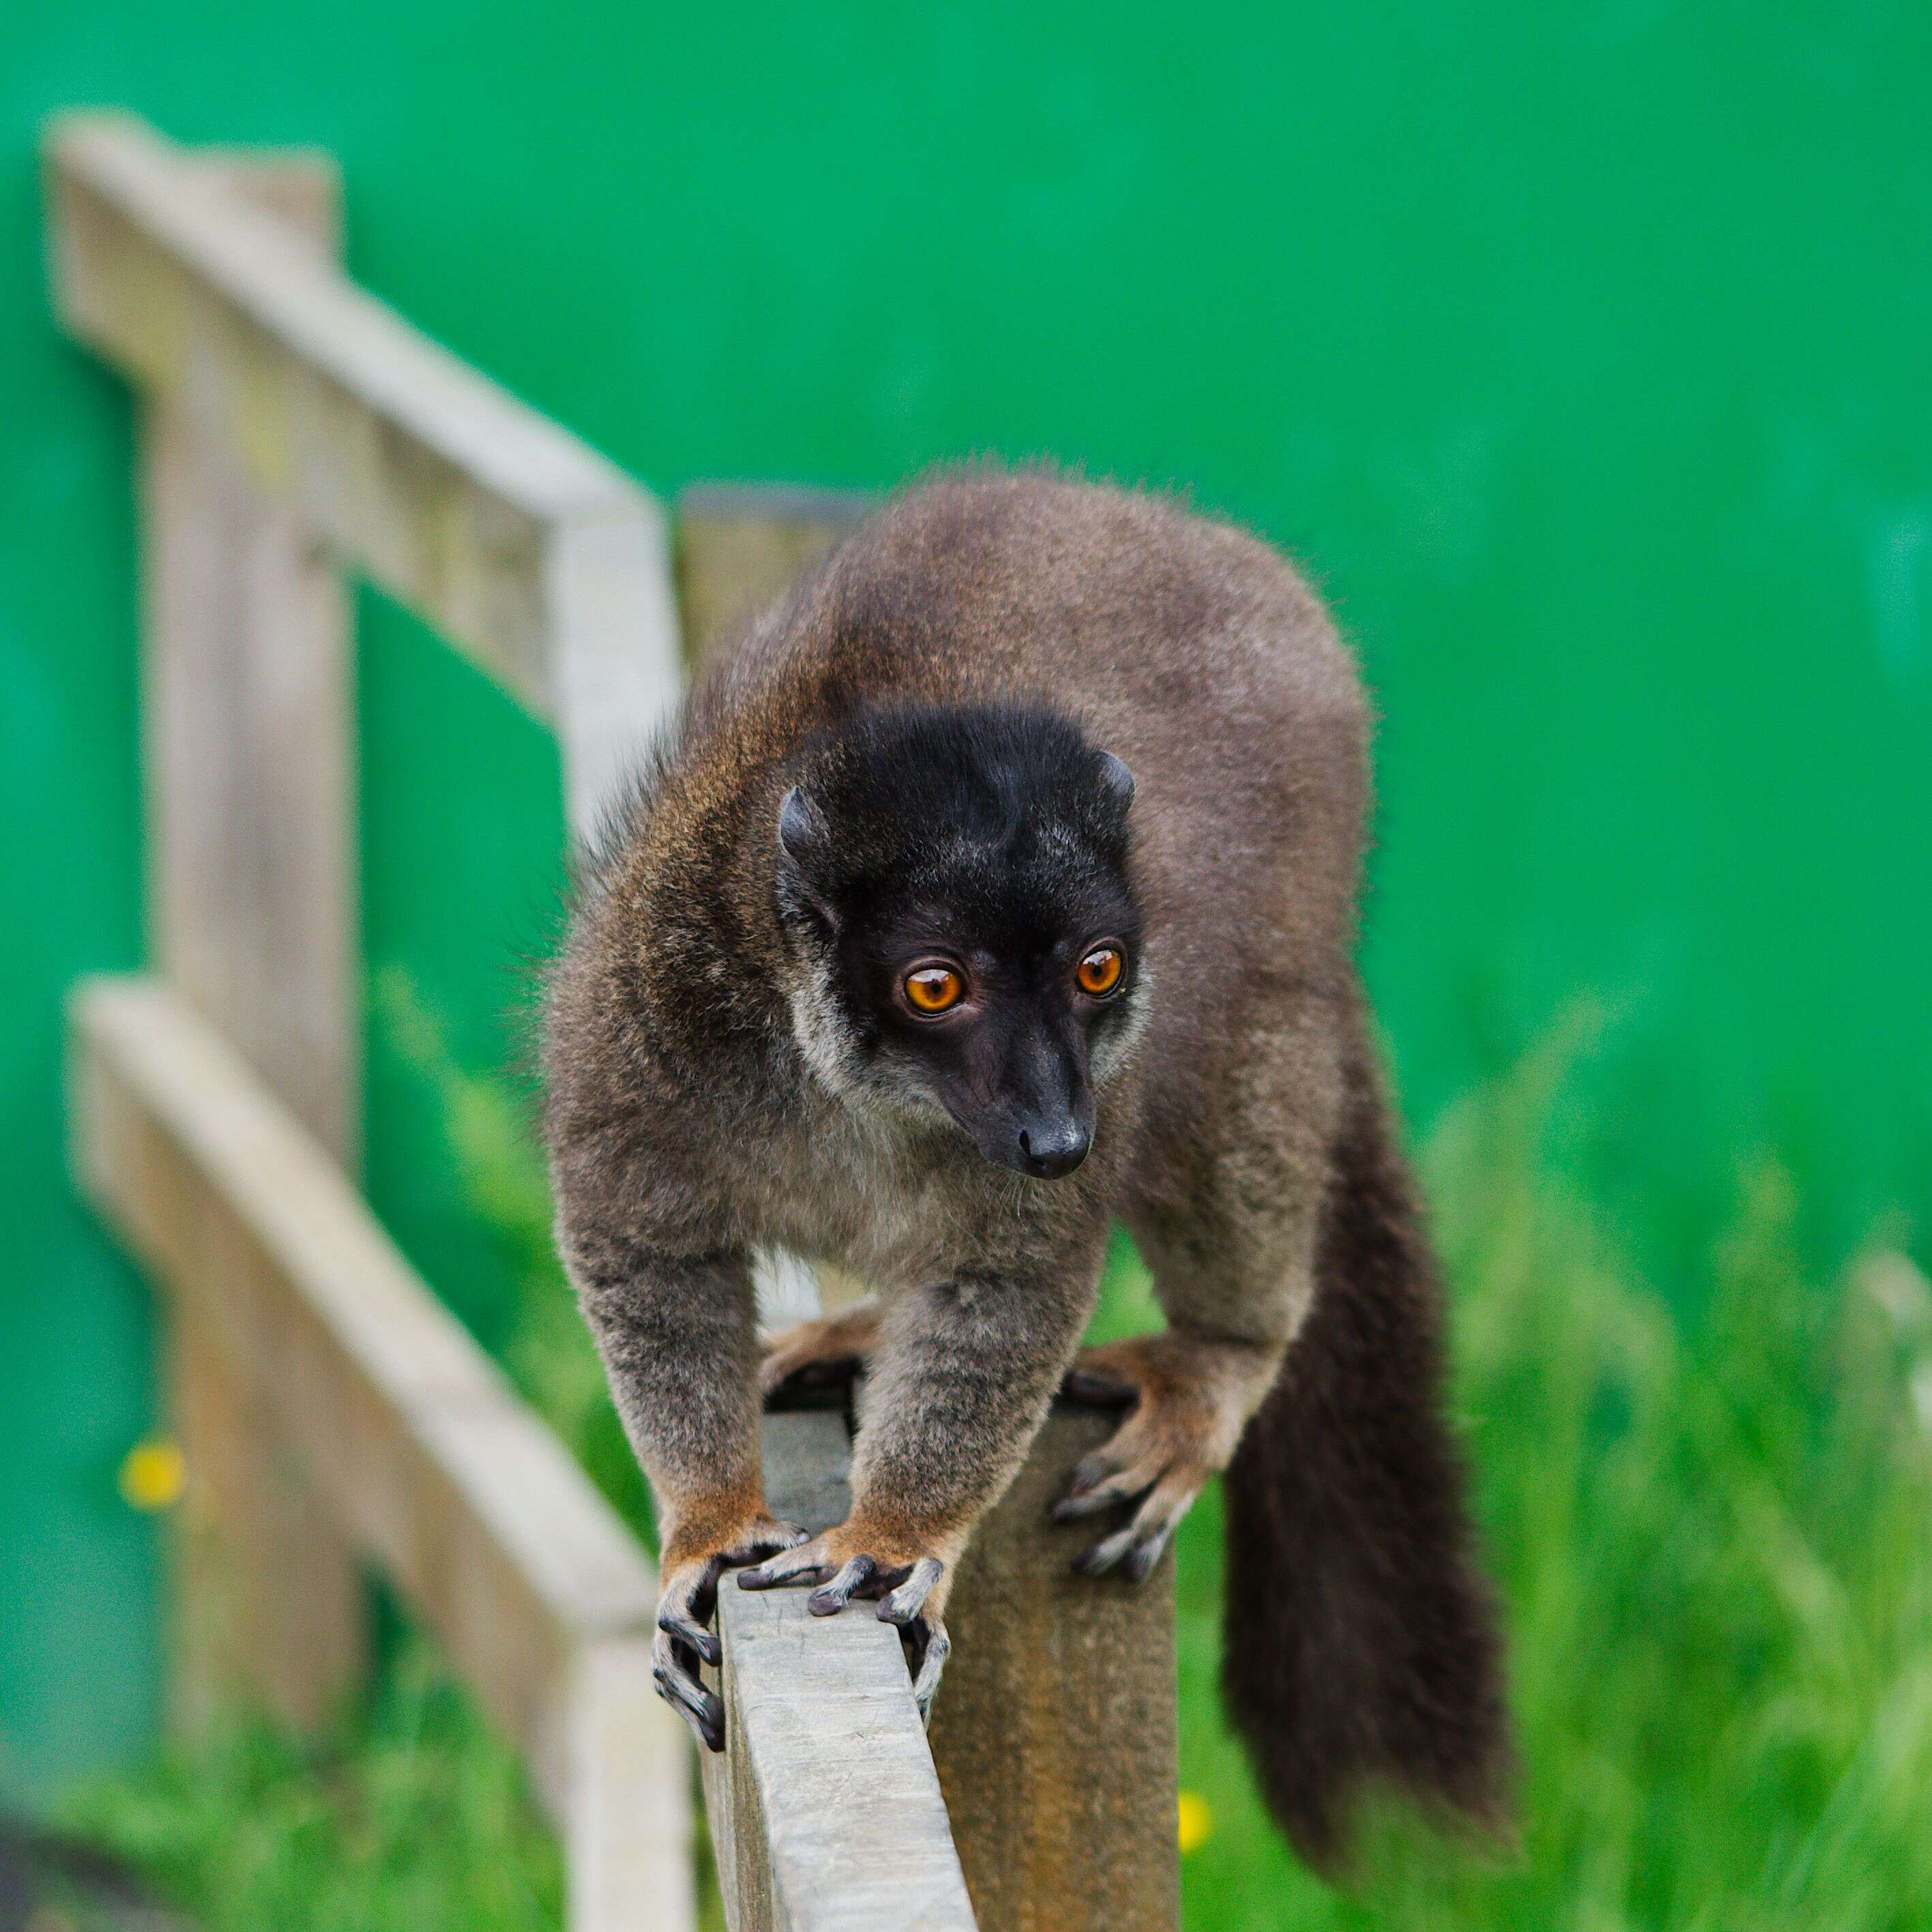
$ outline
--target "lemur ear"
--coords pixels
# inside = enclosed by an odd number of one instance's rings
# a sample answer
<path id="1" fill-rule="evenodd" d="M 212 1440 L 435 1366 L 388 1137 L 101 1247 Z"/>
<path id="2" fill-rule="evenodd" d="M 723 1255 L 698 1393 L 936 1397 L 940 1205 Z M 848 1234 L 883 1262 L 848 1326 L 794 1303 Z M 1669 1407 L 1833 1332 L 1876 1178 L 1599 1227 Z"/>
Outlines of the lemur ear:
<path id="1" fill-rule="evenodd" d="M 1120 812 L 1124 814 L 1132 803 L 1136 794 L 1136 782 L 1132 773 L 1123 760 L 1111 752 L 1102 750 L 1099 753 L 1100 772 L 1102 784 Z"/>
<path id="2" fill-rule="evenodd" d="M 830 826 L 820 808 L 800 787 L 794 786 L 786 792 L 781 804 L 778 821 L 778 838 L 782 850 L 802 870 L 810 871 L 815 860 L 823 857 L 830 844 Z"/>

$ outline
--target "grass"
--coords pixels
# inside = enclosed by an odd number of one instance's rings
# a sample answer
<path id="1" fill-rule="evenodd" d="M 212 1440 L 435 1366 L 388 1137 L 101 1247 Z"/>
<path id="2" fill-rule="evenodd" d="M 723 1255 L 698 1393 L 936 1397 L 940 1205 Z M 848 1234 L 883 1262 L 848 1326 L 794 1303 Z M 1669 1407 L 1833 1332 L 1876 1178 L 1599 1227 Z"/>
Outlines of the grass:
<path id="1" fill-rule="evenodd" d="M 1188 1932 L 1358 1928 L 1880 1932 L 1932 1927 L 1932 1292 L 1895 1246 L 1876 1245 L 1818 1280 L 1797 1258 L 1794 1179 L 1768 1158 L 1747 1165 L 1696 1280 L 1661 1285 L 1638 1277 L 1623 1241 L 1542 1150 L 1567 1060 L 1560 1044 L 1454 1110 L 1432 1135 L 1422 1163 L 1453 1288 L 1459 1404 L 1476 1462 L 1490 1558 L 1507 1602 L 1523 1771 L 1520 1844 L 1504 1853 L 1443 1842 L 1399 1814 L 1372 1820 L 1354 1888 L 1339 1894 L 1302 1874 L 1267 1826 L 1217 1708 L 1220 1498 L 1204 1498 L 1178 1545 L 1183 1773 L 1196 1838 L 1182 1867 Z M 134 1781 L 91 1793 L 77 1816 L 220 1931 L 224 1928 L 536 1928 L 557 1923 L 556 1854 L 528 1813 L 513 1765 L 415 1641 L 403 1646 L 366 1720 L 318 1754 L 243 1723 Z M 511 1100 L 458 1072 L 407 998 L 392 994 L 391 1020 L 442 1093 L 453 1149 L 528 1287 L 506 1356 L 510 1371 L 633 1522 L 646 1522 L 643 1492 L 547 1244 L 548 1209 Z M 1115 1333 L 1152 1319 L 1148 1286 L 1127 1251 L 1112 1270 L 1100 1326 Z"/>
<path id="2" fill-rule="evenodd" d="M 1482 1857 L 1431 1839 L 1402 1819 L 1378 1821 L 1352 1896 L 1326 1892 L 1295 1868 L 1262 1818 L 1213 1706 L 1219 1526 L 1199 1512 L 1181 1552 L 1184 1783 L 1208 1796 L 1220 1828 L 1184 1866 L 1191 1932 L 1266 1928 L 1902 1928 L 1932 1927 L 1932 1294 L 1902 1255 L 1874 1246 L 1828 1282 L 1807 1278 L 1792 1241 L 1798 1199 L 1790 1178 L 1768 1160 L 1744 1170 L 1728 1224 L 1714 1232 L 1688 1318 L 1621 1262 L 1618 1244 L 1538 1156 L 1563 1060 L 1554 1052 L 1458 1109 L 1433 1136 L 1423 1166 L 1454 1292 L 1458 1401 L 1475 1458 L 1491 1560 L 1507 1602 L 1523 1774 L 1522 1844 L 1513 1856 Z"/>
<path id="3" fill-rule="evenodd" d="M 532 1814 L 520 1768 L 422 1641 L 409 1638 L 390 1657 L 368 1710 L 322 1741 L 298 1741 L 242 1712 L 230 1712 L 190 1750 L 171 1750 L 136 1779 L 97 1786 L 80 1795 L 67 1822 L 140 1870 L 159 1893 L 184 1908 L 208 1932 L 550 1932 L 562 1922 L 562 1874 L 556 1844 Z"/>

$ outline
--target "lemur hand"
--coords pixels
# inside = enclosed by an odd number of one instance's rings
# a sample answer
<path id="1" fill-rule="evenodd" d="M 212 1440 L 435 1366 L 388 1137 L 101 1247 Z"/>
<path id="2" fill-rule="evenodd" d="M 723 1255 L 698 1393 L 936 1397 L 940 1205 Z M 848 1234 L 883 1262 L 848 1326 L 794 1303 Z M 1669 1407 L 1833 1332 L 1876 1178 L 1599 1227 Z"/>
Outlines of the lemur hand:
<path id="1" fill-rule="evenodd" d="M 702 1683 L 698 1669 L 699 1660 L 716 1667 L 722 1660 L 722 1645 L 711 1628 L 718 1579 L 724 1568 L 744 1564 L 804 1542 L 807 1532 L 796 1526 L 760 1513 L 742 1519 L 721 1537 L 690 1539 L 678 1528 L 667 1538 L 653 1648 L 653 1678 L 660 1694 L 683 1716 L 701 1742 L 714 1753 L 724 1750 L 723 1709 L 719 1697 Z"/>
<path id="2" fill-rule="evenodd" d="M 879 1599 L 878 1616 L 897 1626 L 908 1648 L 913 1693 L 922 1722 L 928 1722 L 950 1646 L 940 1614 L 944 1597 L 947 1561 L 897 1534 L 882 1534 L 854 1519 L 738 1574 L 739 1587 L 757 1591 L 789 1585 L 818 1584 L 806 1604 L 814 1616 L 836 1615 L 853 1598 Z"/>
<path id="3" fill-rule="evenodd" d="M 1170 1330 L 1082 1350 L 1063 1384 L 1063 1392 L 1076 1402 L 1131 1410 L 1110 1440 L 1076 1466 L 1067 1493 L 1054 1508 L 1054 1518 L 1064 1522 L 1118 1506 L 1136 1505 L 1130 1521 L 1076 1558 L 1075 1568 L 1092 1577 L 1115 1570 L 1136 1584 L 1151 1574 L 1178 1525 L 1206 1483 L 1228 1463 L 1252 1408 L 1272 1381 L 1276 1358 L 1271 1352 Z"/>

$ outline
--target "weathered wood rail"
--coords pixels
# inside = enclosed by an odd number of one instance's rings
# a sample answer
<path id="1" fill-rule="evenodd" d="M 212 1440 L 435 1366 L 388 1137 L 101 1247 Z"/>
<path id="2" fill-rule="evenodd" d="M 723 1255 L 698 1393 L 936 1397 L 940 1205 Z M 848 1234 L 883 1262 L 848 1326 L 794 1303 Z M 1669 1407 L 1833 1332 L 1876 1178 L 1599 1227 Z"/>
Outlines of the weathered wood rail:
<path id="1" fill-rule="evenodd" d="M 526 1760 L 566 1844 L 571 1926 L 582 1932 L 694 1924 L 689 1744 L 649 1679 L 655 1576 L 646 1555 L 393 1246 L 358 1192 L 362 970 L 356 926 L 356 728 L 344 576 L 360 574 L 412 607 L 559 734 L 571 826 L 581 832 L 680 691 L 685 661 L 825 548 L 853 514 L 854 500 L 822 493 L 692 492 L 677 532 L 655 499 L 599 457 L 429 342 L 340 274 L 338 183 L 326 156 L 180 149 L 128 117 L 77 113 L 56 121 L 45 144 L 54 292 L 68 327 L 132 381 L 140 404 L 144 745 L 151 974 L 78 987 L 70 1017 L 73 1163 L 79 1182 L 167 1294 L 169 1402 L 190 1472 L 176 1563 L 172 1700 L 189 1724 L 238 1681 L 298 1723 L 323 1718 L 363 1670 L 365 1564 L 399 1588 Z M 928 1748 L 894 1632 L 862 1614 L 812 1620 L 797 1592 L 722 1594 L 728 1750 L 702 1767 L 728 1919 L 736 1932 L 884 1921 L 904 1928 L 1172 1928 L 1177 1917 L 1172 1606 L 1166 1577 L 1137 1592 L 1075 1582 L 1067 1571 L 1078 1532 L 1046 1524 L 1046 1499 L 1102 1425 L 1060 1415 L 968 1558 L 951 1606 L 956 1652 Z M 819 1525 L 841 1514 L 847 1444 L 840 1418 L 817 1413 L 768 1419 L 766 1472 L 778 1505 Z"/>

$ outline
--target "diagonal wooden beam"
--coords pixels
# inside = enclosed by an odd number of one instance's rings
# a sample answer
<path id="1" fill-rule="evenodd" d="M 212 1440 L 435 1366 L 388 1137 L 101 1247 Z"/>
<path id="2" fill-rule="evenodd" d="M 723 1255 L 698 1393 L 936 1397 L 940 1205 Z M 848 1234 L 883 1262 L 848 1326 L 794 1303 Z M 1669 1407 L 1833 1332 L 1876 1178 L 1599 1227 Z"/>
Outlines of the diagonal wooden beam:
<path id="1" fill-rule="evenodd" d="M 129 376 L 151 403 L 175 411 L 254 488 L 287 507 L 336 559 L 418 610 L 560 734 L 574 827 L 586 831 L 640 740 L 676 704 L 681 675 L 665 518 L 656 499 L 571 434 L 512 397 L 334 271 L 314 246 L 210 166 L 129 116 L 77 112 L 56 118 L 44 141 L 54 296 L 67 326 Z"/>
<path id="2" fill-rule="evenodd" d="M 237 1445 L 244 1453 L 293 1452 L 345 1534 L 392 1578 L 526 1759 L 572 1850 L 572 1924 L 586 1932 L 691 1922 L 686 1741 L 682 1726 L 650 1692 L 649 1654 L 656 1580 L 644 1552 L 563 1449 L 407 1264 L 342 1172 L 214 1030 L 168 989 L 148 980 L 83 982 L 70 1003 L 70 1114 L 75 1172 L 91 1198 L 216 1346 L 238 1382 L 266 1396 L 274 1441 Z M 649 1881 L 651 1914 L 628 1883 Z"/>

